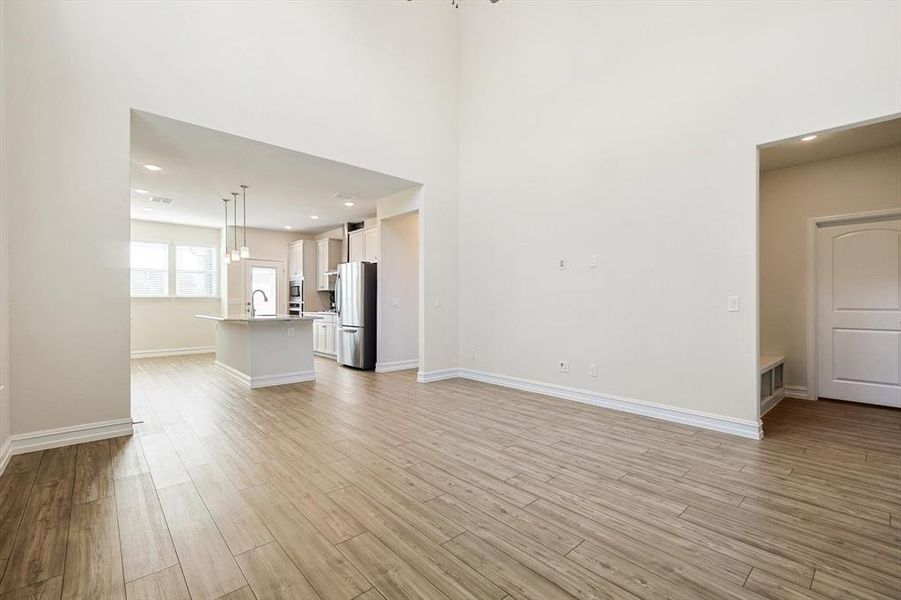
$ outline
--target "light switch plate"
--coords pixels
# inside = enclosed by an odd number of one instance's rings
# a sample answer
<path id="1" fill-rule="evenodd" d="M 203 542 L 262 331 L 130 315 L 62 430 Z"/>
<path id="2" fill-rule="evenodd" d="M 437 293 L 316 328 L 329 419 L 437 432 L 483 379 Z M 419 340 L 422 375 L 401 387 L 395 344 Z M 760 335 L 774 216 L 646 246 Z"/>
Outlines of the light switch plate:
<path id="1" fill-rule="evenodd" d="M 558 266 L 560 270 L 565 270 L 566 268 L 566 259 L 562 258 L 559 261 Z"/>
<path id="2" fill-rule="evenodd" d="M 727 310 L 730 312 L 736 312 L 740 311 L 740 296 L 728 296 L 727 299 Z"/>
<path id="3" fill-rule="evenodd" d="M 598 267 L 598 255 L 595 254 L 591 254 L 589 258 L 589 268 L 594 268 Z"/>

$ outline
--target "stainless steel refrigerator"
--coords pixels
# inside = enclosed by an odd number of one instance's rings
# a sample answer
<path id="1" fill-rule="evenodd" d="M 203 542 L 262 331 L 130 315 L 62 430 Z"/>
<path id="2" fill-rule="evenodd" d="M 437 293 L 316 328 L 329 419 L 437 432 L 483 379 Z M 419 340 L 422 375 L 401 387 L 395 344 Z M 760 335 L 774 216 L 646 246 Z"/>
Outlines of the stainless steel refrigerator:
<path id="1" fill-rule="evenodd" d="M 376 344 L 377 264 L 365 262 L 352 262 L 339 264 L 335 290 L 336 310 L 338 314 L 337 359 L 339 364 L 362 369 L 374 369 L 376 362 Z"/>

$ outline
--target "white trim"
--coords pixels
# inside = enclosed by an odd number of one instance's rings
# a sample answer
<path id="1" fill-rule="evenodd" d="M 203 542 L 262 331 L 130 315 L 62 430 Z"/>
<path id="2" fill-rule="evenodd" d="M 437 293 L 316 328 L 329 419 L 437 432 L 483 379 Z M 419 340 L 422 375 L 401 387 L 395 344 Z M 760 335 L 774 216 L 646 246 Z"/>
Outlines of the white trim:
<path id="1" fill-rule="evenodd" d="M 398 361 L 383 363 L 376 363 L 375 370 L 378 373 L 384 373 L 403 370 L 418 369 L 419 365 L 418 359 L 412 359 L 414 360 Z"/>
<path id="2" fill-rule="evenodd" d="M 315 374 L 313 370 L 303 371 L 273 375 L 259 376 L 251 378 L 250 388 L 253 389 L 304 382 L 315 381 Z"/>
<path id="3" fill-rule="evenodd" d="M 448 369 L 445 369 L 433 371 L 418 371 L 417 376 L 417 382 L 422 383 L 427 383 L 454 378 L 460 377 L 460 370 L 455 368 Z"/>
<path id="4" fill-rule="evenodd" d="M 807 343 L 807 398 L 815 399 L 819 396 L 817 387 L 818 377 L 817 336 L 818 331 L 817 314 L 817 289 L 816 266 L 817 257 L 816 236 L 818 228 L 832 226 L 874 221 L 891 220 L 901 218 L 901 209 L 889 209 L 862 213 L 815 217 L 808 220 L 807 235 Z"/>
<path id="5" fill-rule="evenodd" d="M 446 369 L 438 371 L 419 372 L 417 380 L 423 383 L 458 377 L 486 383 L 579 402 L 625 412 L 722 432 L 752 439 L 762 439 L 763 433 L 761 421 L 744 420 L 664 405 L 591 391 L 544 383 L 517 377 L 494 374 L 468 369 Z"/>
<path id="6" fill-rule="evenodd" d="M 131 359 L 163 357 L 202 354 L 215 353 L 216 349 L 215 346 L 204 346 L 202 347 L 192 347 L 154 350 L 135 350 L 131 351 Z"/>
<path id="7" fill-rule="evenodd" d="M 4 472 L 7 465 L 12 455 L 10 451 L 10 440 L 8 437 L 7 439 L 0 448 L 0 476 Z"/>
<path id="8" fill-rule="evenodd" d="M 815 398 L 811 398 L 808 394 L 807 388 L 803 386 L 786 385 L 784 388 L 785 392 L 784 393 L 785 397 L 800 399 L 804 399 L 805 400 L 810 399 L 815 400 Z"/>
<path id="9" fill-rule="evenodd" d="M 760 407 L 760 413 L 762 417 L 767 413 L 778 405 L 782 400 L 786 396 L 772 396 L 761 402 Z"/>
<path id="10" fill-rule="evenodd" d="M 236 369 L 218 361 L 215 361 L 215 365 L 245 385 L 252 389 L 297 383 L 315 381 L 315 374 L 313 370 L 252 377 Z"/>
<path id="11" fill-rule="evenodd" d="M 134 435 L 133 422 L 130 417 L 125 418 L 33 432 L 22 434 L 12 435 L 4 445 L 0 455 L 0 464 L 4 470 L 11 456 L 24 453 L 117 437 Z"/>
<path id="12" fill-rule="evenodd" d="M 215 365 L 242 383 L 250 387 L 251 382 L 251 378 L 244 373 L 217 360 L 213 362 Z"/>

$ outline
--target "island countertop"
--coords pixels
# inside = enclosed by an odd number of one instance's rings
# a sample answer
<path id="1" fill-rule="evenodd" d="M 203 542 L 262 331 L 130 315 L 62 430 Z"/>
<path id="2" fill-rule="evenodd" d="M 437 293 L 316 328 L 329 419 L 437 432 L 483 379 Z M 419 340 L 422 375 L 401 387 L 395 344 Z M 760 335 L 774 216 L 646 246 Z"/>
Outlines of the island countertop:
<path id="1" fill-rule="evenodd" d="M 226 317 L 211 315 L 196 314 L 196 318 L 204 319 L 222 322 L 234 322 L 245 323 L 268 322 L 308 321 L 320 319 L 322 317 L 316 316 L 279 315 L 271 316 L 248 317 L 246 316 Z"/>

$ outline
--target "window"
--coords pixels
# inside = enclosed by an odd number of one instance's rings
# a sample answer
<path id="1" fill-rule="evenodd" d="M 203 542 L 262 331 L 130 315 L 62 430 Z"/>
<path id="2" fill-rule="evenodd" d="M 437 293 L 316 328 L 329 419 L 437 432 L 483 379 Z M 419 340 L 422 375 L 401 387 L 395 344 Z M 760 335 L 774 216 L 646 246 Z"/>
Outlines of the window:
<path id="1" fill-rule="evenodd" d="M 215 248 L 200 246 L 188 246 L 176 245 L 175 250 L 176 265 L 175 270 L 175 284 L 176 296 L 183 297 L 216 297 L 217 279 L 216 275 L 217 255 Z"/>
<path id="2" fill-rule="evenodd" d="M 171 297 L 194 298 L 216 298 L 218 289 L 217 268 L 218 249 L 212 246 L 179 245 L 166 242 L 144 242 L 132 241 L 131 246 L 131 296 L 137 298 L 167 298 Z"/>
<path id="3" fill-rule="evenodd" d="M 131 297 L 164 297 L 169 295 L 169 245 L 165 243 L 132 242 L 130 259 L 131 271 Z"/>

